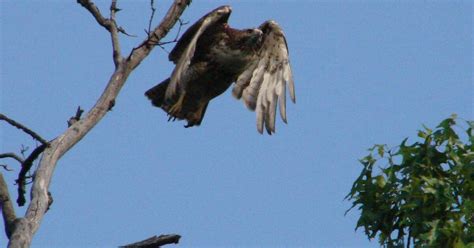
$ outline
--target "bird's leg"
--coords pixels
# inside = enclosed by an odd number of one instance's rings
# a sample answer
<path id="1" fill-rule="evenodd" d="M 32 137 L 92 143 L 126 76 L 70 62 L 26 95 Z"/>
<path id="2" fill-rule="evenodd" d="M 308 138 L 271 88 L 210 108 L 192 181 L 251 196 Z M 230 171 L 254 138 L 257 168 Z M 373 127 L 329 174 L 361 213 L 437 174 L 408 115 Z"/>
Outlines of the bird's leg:
<path id="1" fill-rule="evenodd" d="M 186 128 L 191 127 L 197 125 L 199 126 L 200 125 L 206 110 L 209 100 L 205 99 L 203 99 L 198 105 L 198 107 L 196 111 L 194 112 L 188 112 L 186 118 L 188 121 L 187 125 L 183 126 Z"/>
<path id="2" fill-rule="evenodd" d="M 182 93 L 179 98 L 177 102 L 172 106 L 171 107 L 168 112 L 169 115 L 174 117 L 176 118 L 181 111 L 184 99 L 185 93 Z"/>

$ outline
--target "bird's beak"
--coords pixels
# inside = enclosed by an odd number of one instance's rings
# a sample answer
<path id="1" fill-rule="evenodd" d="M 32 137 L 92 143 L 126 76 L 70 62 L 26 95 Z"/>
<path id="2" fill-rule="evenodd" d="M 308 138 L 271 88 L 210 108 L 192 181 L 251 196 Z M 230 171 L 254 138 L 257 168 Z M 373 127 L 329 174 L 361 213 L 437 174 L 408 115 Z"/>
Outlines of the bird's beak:
<path id="1" fill-rule="evenodd" d="M 258 44 L 259 43 L 262 41 L 263 36 L 263 32 L 259 29 L 253 29 L 255 36 L 254 36 Z"/>

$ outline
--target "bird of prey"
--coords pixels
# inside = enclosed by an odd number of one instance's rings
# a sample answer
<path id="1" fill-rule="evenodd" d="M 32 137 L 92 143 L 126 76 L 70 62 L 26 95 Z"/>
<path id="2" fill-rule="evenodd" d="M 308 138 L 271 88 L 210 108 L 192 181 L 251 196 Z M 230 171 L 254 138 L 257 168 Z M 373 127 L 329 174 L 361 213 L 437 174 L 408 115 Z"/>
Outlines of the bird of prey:
<path id="1" fill-rule="evenodd" d="M 245 29 L 235 29 L 230 27 L 227 22 L 231 12 L 231 6 L 221 6 L 207 14 L 190 27 L 181 37 L 169 55 L 169 60 L 176 64 L 170 77 L 148 90 L 145 94 L 151 101 L 154 106 L 162 108 L 168 114 L 170 119 L 187 120 L 185 127 L 200 125 L 210 101 L 224 92 L 235 82 L 232 93 L 235 98 L 242 99 L 247 108 L 256 112 L 257 120 L 257 130 L 262 134 L 264 125 L 269 135 L 275 132 L 276 109 L 278 104 L 282 120 L 286 123 L 286 88 L 288 87 L 291 100 L 295 103 L 295 95 L 294 84 L 290 67 L 288 47 L 282 29 L 275 21 L 266 21 L 257 28 Z"/>

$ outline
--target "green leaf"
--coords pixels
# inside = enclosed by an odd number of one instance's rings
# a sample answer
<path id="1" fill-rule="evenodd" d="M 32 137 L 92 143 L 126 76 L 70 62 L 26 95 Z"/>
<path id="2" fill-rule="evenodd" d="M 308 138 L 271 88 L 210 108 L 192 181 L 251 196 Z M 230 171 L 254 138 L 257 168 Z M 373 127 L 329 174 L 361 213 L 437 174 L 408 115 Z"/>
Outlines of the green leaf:
<path id="1" fill-rule="evenodd" d="M 385 152 L 385 148 L 384 150 L 385 146 L 383 145 L 378 145 L 377 148 L 378 153 L 380 157 L 383 157 Z"/>
<path id="2" fill-rule="evenodd" d="M 382 246 L 391 247 L 402 247 L 406 241 L 408 233 L 412 236 L 415 247 L 474 247 L 474 199 L 474 139 L 472 135 L 474 128 L 474 121 L 467 121 L 469 127 L 465 130 L 468 136 L 458 135 L 459 126 L 453 127 L 456 123 L 457 116 L 453 115 L 444 120 L 433 130 L 425 126 L 418 133 L 418 139 L 412 144 L 408 144 L 408 138 L 404 139 L 398 147 L 388 150 L 386 145 L 378 144 L 369 149 L 369 154 L 360 160 L 363 168 L 346 199 L 352 201 L 351 209 L 357 206 L 361 213 L 356 228 L 361 227 L 369 239 L 378 236 L 379 242 Z M 374 170 L 375 165 L 381 170 Z"/>
<path id="3" fill-rule="evenodd" d="M 426 240 L 429 245 L 433 245 L 436 241 L 439 235 L 438 224 L 440 220 L 436 220 L 426 223 L 430 228 L 430 231 L 424 234 L 420 235 L 421 238 L 425 240 Z"/>
<path id="4" fill-rule="evenodd" d="M 471 243 L 465 244 L 465 246 L 467 248 L 474 248 L 474 242 L 469 242 Z"/>
<path id="5" fill-rule="evenodd" d="M 385 178 L 381 175 L 380 175 L 376 177 L 376 181 L 377 185 L 381 188 L 385 187 L 386 183 L 386 182 Z"/>
<path id="6" fill-rule="evenodd" d="M 445 129 L 450 127 L 451 125 L 455 124 L 455 122 L 453 118 L 448 118 L 444 120 L 437 126 L 437 128 L 441 128 Z"/>

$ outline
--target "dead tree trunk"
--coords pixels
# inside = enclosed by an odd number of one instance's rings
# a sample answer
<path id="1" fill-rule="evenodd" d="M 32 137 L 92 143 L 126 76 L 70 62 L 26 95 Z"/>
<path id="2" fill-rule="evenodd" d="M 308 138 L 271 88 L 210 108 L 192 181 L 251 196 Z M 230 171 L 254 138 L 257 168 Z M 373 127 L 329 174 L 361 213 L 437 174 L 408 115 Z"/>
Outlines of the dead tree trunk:
<path id="1" fill-rule="evenodd" d="M 33 236 L 40 226 L 42 219 L 50 204 L 50 197 L 48 191 L 49 186 L 57 163 L 61 157 L 87 134 L 108 112 L 114 106 L 115 100 L 130 74 L 149 54 L 152 50 L 176 23 L 186 7 L 190 4 L 190 0 L 175 0 L 157 27 L 149 31 L 148 37 L 125 57 L 121 53 L 119 38 L 119 33 L 127 34 L 122 28 L 116 24 L 115 15 L 118 10 L 116 6 L 116 0 L 112 0 L 109 18 L 104 17 L 91 0 L 76 0 L 79 4 L 90 12 L 98 23 L 110 33 L 113 50 L 113 61 L 115 65 L 115 70 L 111 76 L 102 94 L 92 109 L 81 119 L 79 114 L 70 120 L 68 129 L 53 140 L 44 143 L 41 159 L 34 175 L 30 202 L 24 217 L 17 218 L 11 207 L 11 202 L 6 184 L 2 181 L 4 177 L 0 177 L 0 203 L 2 208 L 6 232 L 9 239 L 8 247 L 30 247 Z"/>

